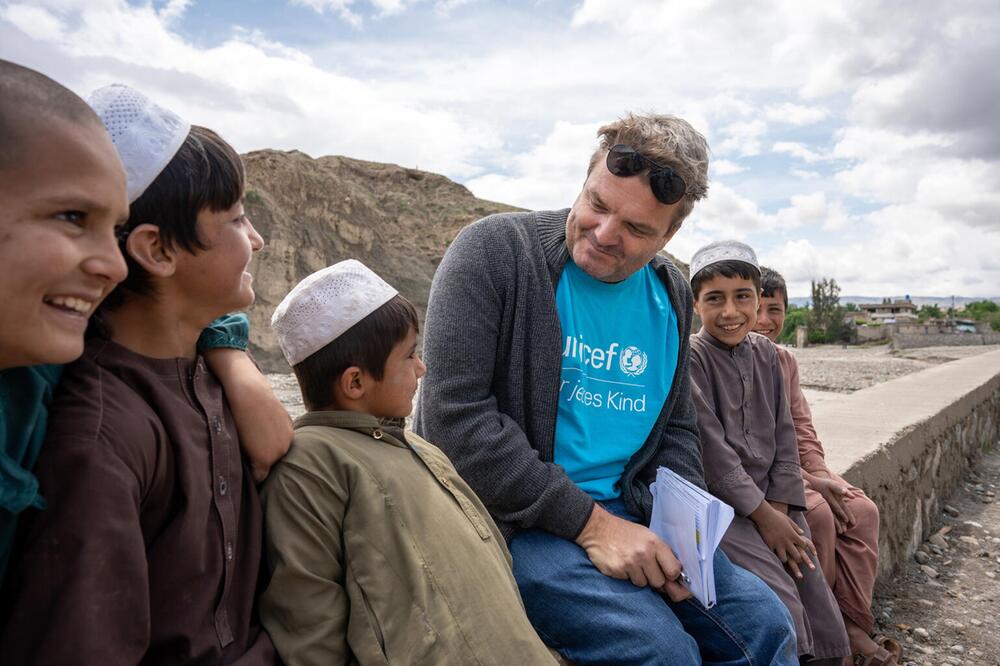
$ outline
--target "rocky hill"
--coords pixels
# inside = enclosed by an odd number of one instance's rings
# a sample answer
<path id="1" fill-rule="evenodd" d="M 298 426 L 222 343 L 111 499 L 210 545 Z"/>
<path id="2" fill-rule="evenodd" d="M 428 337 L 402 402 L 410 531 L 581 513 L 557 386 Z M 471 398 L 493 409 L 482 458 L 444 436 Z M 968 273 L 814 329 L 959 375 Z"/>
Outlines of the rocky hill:
<path id="1" fill-rule="evenodd" d="M 422 318 L 434 272 L 452 238 L 467 224 L 483 216 L 517 208 L 474 197 L 468 189 L 440 175 L 402 167 L 335 156 L 314 158 L 297 151 L 261 150 L 244 155 L 248 182 L 245 209 L 267 244 L 251 263 L 257 300 L 250 310 L 252 351 L 264 370 L 275 372 L 289 372 L 268 324 L 275 307 L 293 286 L 308 274 L 343 259 L 356 258 L 371 267 L 417 306 Z"/>
<path id="2" fill-rule="evenodd" d="M 513 207 L 475 198 L 468 189 L 440 175 L 402 167 L 335 156 L 314 159 L 299 151 L 283 152 L 265 149 L 244 155 L 247 177 L 246 211 L 267 244 L 251 263 L 257 300 L 249 312 L 252 330 L 251 343 L 256 358 L 267 371 L 288 372 L 269 324 L 274 308 L 291 288 L 307 275 L 344 258 L 356 258 L 375 270 L 424 312 L 432 276 L 447 246 L 461 228 L 476 219 L 496 212 L 517 210 Z"/>

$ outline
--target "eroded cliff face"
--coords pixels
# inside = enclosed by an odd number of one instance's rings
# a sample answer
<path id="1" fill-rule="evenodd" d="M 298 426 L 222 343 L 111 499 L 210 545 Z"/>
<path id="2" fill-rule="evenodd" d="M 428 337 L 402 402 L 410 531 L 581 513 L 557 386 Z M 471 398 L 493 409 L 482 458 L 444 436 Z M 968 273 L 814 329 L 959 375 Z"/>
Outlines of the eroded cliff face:
<path id="1" fill-rule="evenodd" d="M 275 307 L 294 285 L 310 273 L 344 259 L 355 258 L 368 265 L 416 305 L 422 321 L 433 274 L 450 242 L 464 226 L 484 216 L 518 208 L 477 198 L 466 188 L 440 175 L 397 166 L 336 156 L 314 158 L 297 151 L 262 150 L 243 155 L 247 171 L 246 211 L 266 244 L 251 263 L 257 302 L 250 308 L 252 352 L 266 372 L 289 372 L 269 323 Z"/>
<path id="2" fill-rule="evenodd" d="M 422 318 L 433 274 L 447 247 L 459 230 L 474 220 L 496 212 L 517 210 L 513 207 L 475 198 L 465 187 L 439 175 L 402 167 L 333 156 L 314 159 L 298 151 L 285 152 L 266 150 L 244 154 L 248 180 L 246 210 L 266 244 L 251 263 L 257 300 L 250 309 L 252 352 L 266 371 L 288 372 L 269 324 L 273 311 L 286 293 L 306 275 L 343 259 L 356 258 L 372 268 L 416 305 Z"/>

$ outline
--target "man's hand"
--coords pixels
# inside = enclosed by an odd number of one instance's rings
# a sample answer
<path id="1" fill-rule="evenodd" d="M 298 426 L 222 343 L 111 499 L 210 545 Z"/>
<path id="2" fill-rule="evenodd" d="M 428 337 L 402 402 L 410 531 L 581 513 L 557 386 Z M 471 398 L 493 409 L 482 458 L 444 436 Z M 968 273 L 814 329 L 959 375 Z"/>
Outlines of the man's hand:
<path id="1" fill-rule="evenodd" d="M 835 527 L 838 534 L 844 533 L 848 527 L 854 524 L 855 519 L 848 506 L 847 500 L 854 498 L 855 494 L 851 486 L 830 478 L 814 475 L 808 480 L 810 486 L 822 495 L 831 509 L 834 519 Z"/>
<path id="2" fill-rule="evenodd" d="M 769 502 L 763 500 L 750 516 L 766 544 L 786 566 L 795 577 L 801 579 L 802 575 L 799 565 L 803 564 L 811 569 L 815 569 L 810 553 L 815 557 L 817 555 L 815 547 L 809 539 L 804 536 L 804 532 L 788 516 L 772 507 Z"/>
<path id="3" fill-rule="evenodd" d="M 681 572 L 681 566 L 668 545 L 646 527 L 614 516 L 597 503 L 589 520 L 576 540 L 599 571 L 605 575 L 618 579 L 627 579 L 639 587 L 649 586 L 665 594 L 675 603 L 691 597 L 691 592 L 677 580 Z"/>

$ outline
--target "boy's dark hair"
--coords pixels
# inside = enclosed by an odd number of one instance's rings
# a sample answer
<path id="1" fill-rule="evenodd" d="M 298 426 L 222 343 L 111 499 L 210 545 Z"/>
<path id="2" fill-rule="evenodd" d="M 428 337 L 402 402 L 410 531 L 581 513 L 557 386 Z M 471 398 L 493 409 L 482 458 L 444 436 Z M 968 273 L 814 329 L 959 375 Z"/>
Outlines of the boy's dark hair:
<path id="1" fill-rule="evenodd" d="M 334 386 L 345 370 L 352 366 L 356 366 L 367 372 L 377 380 L 382 380 L 386 362 L 393 348 L 405 338 L 411 329 L 419 330 L 417 314 L 413 304 L 400 294 L 396 296 L 354 325 L 338 337 L 294 366 L 293 370 L 297 378 L 306 408 L 310 411 L 330 407 L 334 401 Z"/>
<path id="2" fill-rule="evenodd" d="M 152 284 L 149 274 L 130 256 L 124 247 L 128 232 L 140 224 L 148 223 L 157 226 L 164 245 L 169 248 L 176 246 L 191 253 L 207 248 L 197 234 L 197 216 L 204 208 L 216 212 L 228 209 L 240 201 L 245 189 L 245 173 L 241 158 L 233 148 L 213 131 L 199 126 L 192 126 L 188 135 L 175 155 L 138 199 L 131 203 L 129 218 L 119 237 L 122 250 L 128 269 L 128 276 L 107 298 L 103 306 L 112 310 L 123 302 L 126 292 L 144 296 L 152 292 Z"/>
<path id="3" fill-rule="evenodd" d="M 743 279 L 751 280 L 759 291 L 761 284 L 760 275 L 751 265 L 741 261 L 731 260 L 725 260 L 708 265 L 691 278 L 691 285 L 694 298 L 697 299 L 704 282 L 720 275 L 729 278 L 739 277 Z"/>
<path id="4" fill-rule="evenodd" d="M 786 311 L 788 307 L 788 297 L 786 284 L 781 274 L 767 267 L 761 266 L 761 282 L 762 296 L 767 297 L 775 297 L 776 293 L 780 292 Z"/>

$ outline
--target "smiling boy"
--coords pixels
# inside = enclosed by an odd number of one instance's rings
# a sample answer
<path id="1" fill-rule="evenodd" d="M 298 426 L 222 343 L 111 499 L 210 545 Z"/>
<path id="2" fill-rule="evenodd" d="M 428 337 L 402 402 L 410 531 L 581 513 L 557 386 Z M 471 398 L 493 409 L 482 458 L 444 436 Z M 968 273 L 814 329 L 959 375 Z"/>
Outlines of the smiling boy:
<path id="1" fill-rule="evenodd" d="M 88 338 L 81 358 L 65 371 L 51 409 L 51 421 L 35 471 L 49 508 L 26 517 L 22 543 L 8 579 L 11 614 L 0 641 L 0 652 L 9 663 L 272 664 L 275 649 L 255 618 L 262 533 L 261 508 L 250 470 L 242 457 L 236 423 L 219 381 L 207 368 L 198 342 L 204 328 L 223 314 L 249 306 L 254 297 L 247 265 L 264 242 L 243 213 L 244 174 L 242 162 L 232 147 L 209 129 L 191 126 L 130 88 L 116 86 L 103 98 L 102 117 L 114 135 L 133 139 L 125 150 L 129 190 L 136 190 L 122 241 L 130 273 L 99 308 L 99 324 Z"/>
<path id="2" fill-rule="evenodd" d="M 306 277 L 277 307 L 272 323 L 284 354 L 296 373 L 308 412 L 296 420 L 294 446 L 265 484 L 264 496 L 269 561 L 273 574 L 262 602 L 262 619 L 286 664 L 550 664 L 555 662 L 527 619 L 510 566 L 510 557 L 502 536 L 484 507 L 439 449 L 401 427 L 426 368 L 416 353 L 417 317 L 413 305 L 359 261 L 346 260 Z"/>
<path id="3" fill-rule="evenodd" d="M 691 373 L 708 490 L 735 508 L 736 516 L 720 546 L 732 561 L 761 577 L 787 606 L 795 623 L 800 657 L 835 664 L 849 654 L 847 636 L 835 600 L 820 571 L 810 560 L 815 553 L 804 517 L 805 502 L 794 429 L 786 400 L 780 365 L 773 344 L 766 338 L 753 333 L 760 295 L 760 270 L 753 249 L 737 241 L 721 241 L 698 249 L 691 261 L 691 281 L 695 308 L 704 326 L 691 340 Z"/>
<path id="4" fill-rule="evenodd" d="M 826 466 L 824 449 L 813 426 L 810 408 L 800 386 L 798 365 L 795 356 L 787 349 L 776 346 L 794 426 L 805 487 L 806 517 L 825 578 L 833 591 L 843 615 L 853 653 L 871 659 L 872 664 L 894 664 L 891 655 L 899 657 L 899 643 L 885 637 L 871 638 L 875 623 L 871 608 L 878 558 L 879 514 L 877 506 L 860 489 L 853 486 Z M 775 342 L 783 330 L 788 302 L 787 289 L 783 276 L 771 269 L 762 267 L 760 304 L 754 331 Z"/>
<path id="5" fill-rule="evenodd" d="M 45 506 L 32 470 L 42 445 L 47 421 L 46 405 L 59 378 L 62 365 L 81 355 L 88 317 L 112 288 L 125 277 L 126 267 L 116 243 L 115 229 L 127 219 L 126 174 L 101 120 L 81 98 L 43 74 L 0 59 L 0 303 L 4 304 L 0 321 L 0 578 L 2 582 L 19 516 L 26 508 Z"/>

